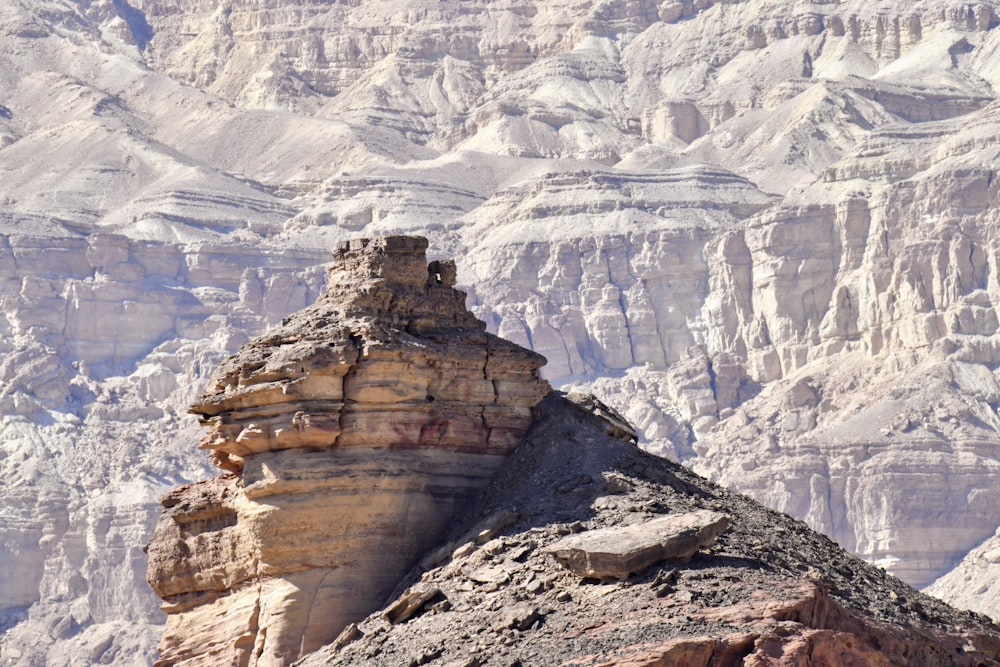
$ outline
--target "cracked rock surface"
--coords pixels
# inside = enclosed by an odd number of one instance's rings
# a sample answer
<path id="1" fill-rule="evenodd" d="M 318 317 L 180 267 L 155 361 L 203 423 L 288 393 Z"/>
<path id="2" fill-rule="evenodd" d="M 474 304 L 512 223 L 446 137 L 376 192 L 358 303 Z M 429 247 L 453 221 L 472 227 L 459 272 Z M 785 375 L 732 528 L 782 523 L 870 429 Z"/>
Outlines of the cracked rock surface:
<path id="1" fill-rule="evenodd" d="M 150 586 L 163 599 L 168 618 L 157 665 L 284 665 L 334 639 L 345 625 L 377 608 L 417 558 L 437 541 L 454 516 L 486 482 L 531 424 L 531 409 L 551 390 L 537 373 L 545 358 L 484 332 L 485 326 L 464 309 L 464 293 L 454 290 L 454 263 L 425 261 L 426 240 L 409 236 L 345 242 L 335 252 L 326 295 L 223 363 L 205 395 L 192 408 L 210 429 L 202 444 L 227 474 L 177 489 L 163 498 L 164 514 L 148 548 Z"/>

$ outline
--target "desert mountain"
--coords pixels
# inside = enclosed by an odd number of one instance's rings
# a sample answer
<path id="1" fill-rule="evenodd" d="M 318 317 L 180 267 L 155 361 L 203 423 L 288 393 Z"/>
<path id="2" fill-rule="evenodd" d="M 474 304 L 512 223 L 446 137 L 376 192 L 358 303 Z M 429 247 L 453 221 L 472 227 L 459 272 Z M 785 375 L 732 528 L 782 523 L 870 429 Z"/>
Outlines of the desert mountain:
<path id="1" fill-rule="evenodd" d="M 639 450 L 635 431 L 618 413 L 588 394 L 555 394 L 540 376 L 541 356 L 490 334 L 464 307 L 465 294 L 453 288 L 454 263 L 425 260 L 426 239 L 394 236 L 344 242 L 336 249 L 324 296 L 224 361 L 193 408 L 208 431 L 201 444 L 225 473 L 175 489 L 161 499 L 164 511 L 149 546 L 149 581 L 168 615 L 156 667 L 272 666 L 285 665 L 537 665 L 850 667 L 1000 665 L 1000 629 L 985 616 L 956 611 L 855 557 L 800 522 L 708 482 L 680 465 Z"/>
<path id="2" fill-rule="evenodd" d="M 456 257 L 459 282 L 488 330 L 548 357 L 547 378 L 556 387 L 594 390 L 637 425 L 644 446 L 795 517 L 918 587 L 932 583 L 996 533 L 998 510 L 997 256 L 997 2 L 645 2 L 424 0 L 329 4 L 300 1 L 12 0 L 0 6 L 0 467 L 0 660 L 8 664 L 147 663 L 164 619 L 143 579 L 160 494 L 208 474 L 193 418 L 185 414 L 222 358 L 320 296 L 328 250 L 343 238 L 417 231 L 431 239 L 431 257 Z"/>

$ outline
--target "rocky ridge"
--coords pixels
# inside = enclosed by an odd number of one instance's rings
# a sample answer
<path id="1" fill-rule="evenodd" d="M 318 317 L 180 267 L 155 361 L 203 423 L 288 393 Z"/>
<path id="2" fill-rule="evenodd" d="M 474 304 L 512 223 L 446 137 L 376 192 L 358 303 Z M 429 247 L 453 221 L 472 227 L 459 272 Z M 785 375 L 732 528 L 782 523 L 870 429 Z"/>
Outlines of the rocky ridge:
<path id="1" fill-rule="evenodd" d="M 994 665 L 1000 660 L 1000 631 L 985 617 L 955 610 L 850 555 L 801 523 L 710 483 L 677 464 L 643 453 L 631 443 L 607 434 L 604 420 L 575 403 L 579 395 L 546 398 L 522 446 L 507 459 L 486 493 L 440 547 L 428 554 L 380 611 L 347 628 L 333 644 L 297 663 L 309 667 L 324 665 L 583 666 L 652 667 L 656 665 L 724 666 L 861 665 Z M 687 552 L 664 552 L 645 566 L 587 573 L 559 563 L 566 544 L 634 536 L 647 527 L 665 539 L 664 521 L 719 526 Z M 616 567 L 633 562 L 626 554 L 613 561 L 602 546 L 596 552 Z"/>
<path id="2" fill-rule="evenodd" d="M 430 548 L 518 443 L 532 420 L 531 408 L 552 390 L 537 374 L 545 359 L 492 335 L 464 307 L 465 294 L 454 289 L 455 269 L 453 262 L 425 260 L 426 240 L 412 236 L 346 242 L 336 249 L 324 296 L 221 364 L 206 394 L 191 407 L 209 429 L 201 445 L 228 474 L 182 487 L 163 497 L 165 512 L 148 547 L 150 586 L 163 600 L 168 617 L 157 665 L 284 665 L 334 639 L 345 626 L 377 608 L 421 554 Z"/>
<path id="3" fill-rule="evenodd" d="M 1000 664 L 1000 630 L 985 618 L 952 609 L 857 559 L 801 523 L 707 482 L 676 464 L 639 450 L 634 429 L 617 413 L 589 395 L 554 395 L 539 373 L 543 357 L 492 335 L 464 306 L 465 294 L 454 289 L 455 264 L 425 259 L 426 239 L 396 236 L 345 242 L 336 249 L 324 296 L 223 362 L 192 409 L 208 429 L 201 445 L 226 472 L 211 480 L 182 486 L 162 498 L 164 513 L 148 546 L 150 583 L 169 615 L 155 665 L 419 664 L 507 665 L 684 664 L 977 665 Z"/>

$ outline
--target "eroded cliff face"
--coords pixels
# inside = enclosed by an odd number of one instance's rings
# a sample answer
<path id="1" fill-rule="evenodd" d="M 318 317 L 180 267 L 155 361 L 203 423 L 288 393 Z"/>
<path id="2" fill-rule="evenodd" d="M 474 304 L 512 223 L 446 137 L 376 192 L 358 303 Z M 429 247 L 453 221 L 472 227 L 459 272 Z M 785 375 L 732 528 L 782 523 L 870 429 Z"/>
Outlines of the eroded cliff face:
<path id="1" fill-rule="evenodd" d="M 203 460 L 192 455 L 194 420 L 183 415 L 219 360 L 320 293 L 325 249 L 350 236 L 418 232 L 429 236 L 433 256 L 456 257 L 473 312 L 495 331 L 550 357 L 548 378 L 560 387 L 590 387 L 628 414 L 649 446 L 807 521 L 917 585 L 932 580 L 996 530 L 995 260 L 998 2 L 813 2 L 453 2 L 372 3 L 14 0 L 0 6 L 0 418 L 1 513 L 0 664 L 126 662 L 149 653 L 163 618 L 143 583 L 144 554 L 164 490 L 205 476 Z"/>
<path id="2" fill-rule="evenodd" d="M 346 242 L 336 250 L 325 293 L 314 305 L 292 315 L 270 333 L 249 343 L 219 367 L 207 392 L 191 408 L 210 430 L 201 444 L 229 474 L 174 490 L 163 499 L 164 514 L 148 548 L 150 586 L 164 600 L 168 618 L 158 665 L 285 665 L 333 640 L 344 626 L 379 607 L 417 558 L 437 542 L 443 532 L 519 442 L 532 421 L 532 409 L 551 389 L 539 376 L 543 357 L 485 332 L 485 326 L 464 308 L 465 294 L 454 289 L 455 265 L 448 261 L 426 262 L 426 240 L 408 236 Z"/>
<path id="3" fill-rule="evenodd" d="M 94 234 L 88 238 L 24 235 L 12 235 L 0 249 L 0 350 L 0 456 L 2 521 L 0 552 L 0 624 L 4 630 L 0 663 L 15 665 L 64 665 L 112 661 L 130 664 L 150 662 L 165 618 L 145 580 L 146 558 L 141 546 L 149 540 L 161 510 L 158 497 L 176 485 L 211 474 L 208 460 L 190 455 L 198 436 L 197 421 L 184 412 L 203 387 L 202 376 L 249 338 L 242 328 L 263 328 L 316 299 L 324 283 L 320 253 L 203 244 L 195 245 L 134 241 L 119 236 Z M 255 268 L 246 267 L 247 252 L 256 257 Z"/>

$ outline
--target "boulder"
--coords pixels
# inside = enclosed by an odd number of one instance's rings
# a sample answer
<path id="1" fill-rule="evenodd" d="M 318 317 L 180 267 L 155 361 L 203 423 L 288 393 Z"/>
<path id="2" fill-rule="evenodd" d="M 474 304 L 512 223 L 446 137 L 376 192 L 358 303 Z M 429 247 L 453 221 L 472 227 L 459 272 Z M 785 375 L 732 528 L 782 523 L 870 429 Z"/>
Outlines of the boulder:
<path id="1" fill-rule="evenodd" d="M 546 549 L 564 566 L 582 577 L 602 579 L 624 579 L 653 565 L 665 561 L 687 561 L 699 550 L 708 546 L 729 526 L 730 520 L 726 515 L 708 510 L 700 510 L 692 512 L 666 516 L 634 525 L 594 530 L 566 537 Z"/>

